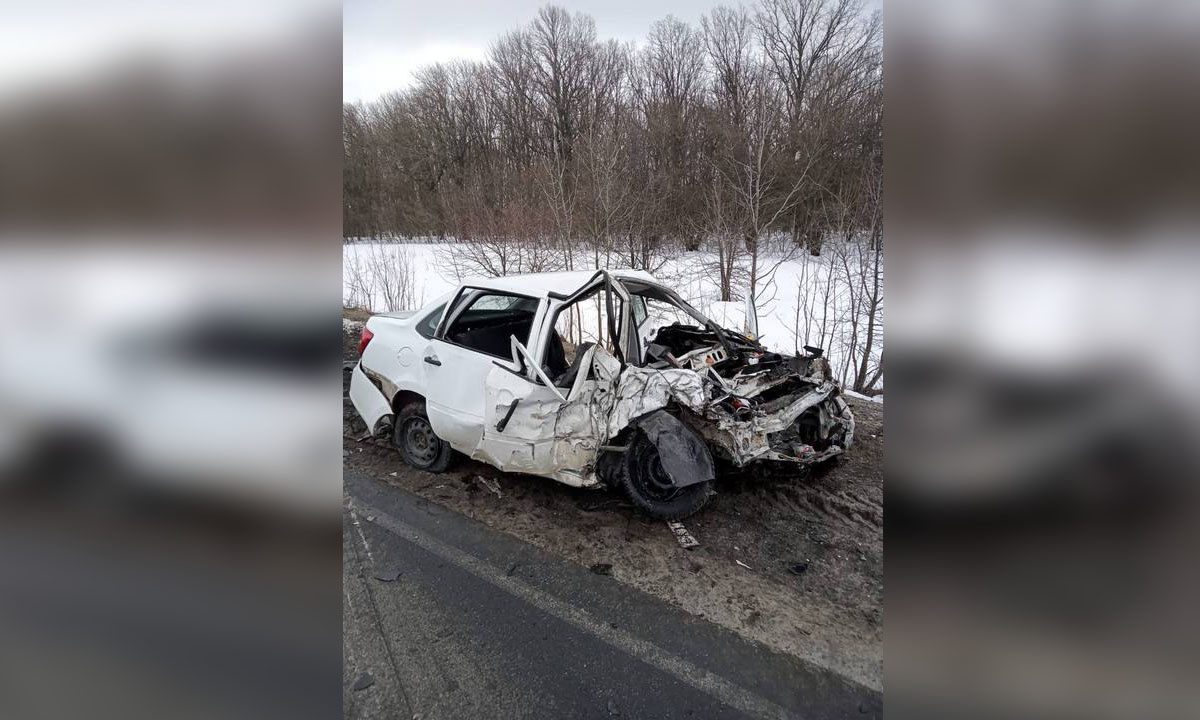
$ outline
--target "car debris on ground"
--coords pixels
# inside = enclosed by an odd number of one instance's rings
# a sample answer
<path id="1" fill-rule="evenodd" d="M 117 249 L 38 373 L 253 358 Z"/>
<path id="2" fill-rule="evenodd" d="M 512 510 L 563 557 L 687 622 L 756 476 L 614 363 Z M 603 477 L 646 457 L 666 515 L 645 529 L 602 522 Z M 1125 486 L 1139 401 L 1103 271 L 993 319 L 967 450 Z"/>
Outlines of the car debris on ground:
<path id="1" fill-rule="evenodd" d="M 479 484 L 494 494 L 495 494 L 498 499 L 503 499 L 503 495 L 501 491 L 498 482 L 494 479 L 488 478 L 478 475 L 474 479 Z"/>
<path id="2" fill-rule="evenodd" d="M 609 576 L 612 574 L 612 563 L 597 563 L 590 566 L 589 569 L 593 574 Z"/>
<path id="3" fill-rule="evenodd" d="M 674 521 L 670 521 L 666 524 L 672 532 L 679 545 L 685 549 L 697 547 L 700 545 L 699 541 L 693 536 L 681 522 Z"/>
<path id="4" fill-rule="evenodd" d="M 370 673 L 362 672 L 356 677 L 351 686 L 353 691 L 360 691 L 368 688 L 374 685 L 374 678 Z"/>

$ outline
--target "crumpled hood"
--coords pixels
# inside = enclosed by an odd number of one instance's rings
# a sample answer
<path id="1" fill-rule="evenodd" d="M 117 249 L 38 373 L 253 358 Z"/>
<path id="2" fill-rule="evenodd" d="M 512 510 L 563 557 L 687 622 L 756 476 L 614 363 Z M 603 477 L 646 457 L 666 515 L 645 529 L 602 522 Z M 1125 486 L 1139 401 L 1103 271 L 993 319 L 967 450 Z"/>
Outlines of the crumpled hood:
<path id="1" fill-rule="evenodd" d="M 598 378 L 607 378 L 613 390 L 610 401 L 592 407 L 608 411 L 606 439 L 610 441 L 641 417 L 672 405 L 688 410 L 687 418 L 706 439 L 725 451 L 736 464 L 742 465 L 757 459 L 792 461 L 802 460 L 792 453 L 793 447 L 803 443 L 787 435 L 794 432 L 800 416 L 817 408 L 815 423 L 819 432 L 828 433 L 839 425 L 845 430 L 840 443 L 813 455 L 813 459 L 822 459 L 849 449 L 853 436 L 854 418 L 840 396 L 837 384 L 819 375 L 808 377 L 795 373 L 769 375 L 765 373 L 722 379 L 705 372 L 674 368 L 661 369 L 631 366 L 621 369 L 618 361 L 605 351 L 597 349 L 594 360 Z M 799 385 L 800 389 L 782 395 L 756 407 L 743 417 L 735 417 L 719 407 L 719 401 L 734 396 L 754 399 L 775 387 Z"/>

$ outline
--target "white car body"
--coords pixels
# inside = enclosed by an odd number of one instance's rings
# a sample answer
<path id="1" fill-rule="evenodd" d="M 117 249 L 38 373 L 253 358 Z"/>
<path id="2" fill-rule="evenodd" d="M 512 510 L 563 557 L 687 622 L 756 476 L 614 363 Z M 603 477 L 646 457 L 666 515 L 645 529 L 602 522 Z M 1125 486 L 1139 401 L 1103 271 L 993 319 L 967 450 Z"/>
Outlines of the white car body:
<path id="1" fill-rule="evenodd" d="M 796 372 L 753 367 L 760 357 L 780 358 L 732 331 L 722 331 L 645 272 L 624 271 L 544 273 L 467 282 L 415 312 L 371 316 L 364 330 L 373 334 L 352 374 L 349 396 L 372 436 L 386 431 L 403 402 L 423 399 L 433 432 L 457 451 L 505 470 L 544 476 L 577 487 L 594 487 L 603 481 L 597 470 L 601 454 L 624 449 L 613 445 L 625 430 L 654 411 L 671 408 L 695 426 L 697 433 L 720 454 L 740 466 L 759 459 L 806 464 L 836 455 L 849 446 L 854 423 L 835 383 L 819 370 L 802 378 L 804 392 L 772 402 L 780 407 L 768 412 L 743 411 L 736 419 L 728 403 L 800 381 Z M 527 346 L 511 336 L 503 354 L 482 352 L 448 340 L 448 333 L 477 299 L 492 293 L 519 296 L 532 316 Z M 600 291 L 616 319 L 608 326 L 614 342 L 575 349 L 577 370 L 568 381 L 550 379 L 547 366 L 553 343 L 563 344 L 554 324 L 559 312 L 580 298 L 599 297 Z M 650 326 L 641 293 L 656 300 L 667 298 L 703 325 L 687 332 L 719 338 L 721 342 L 659 362 L 650 362 L 646 353 L 659 329 Z M 773 446 L 769 437 L 795 424 L 802 413 L 827 402 L 837 416 L 828 426 L 838 431 L 838 442 L 816 451 L 806 445 L 804 455 Z M 747 358 L 731 377 L 722 379 L 712 366 L 729 365 L 731 352 Z M 784 358 L 789 363 L 810 363 L 814 358 Z M 641 300 L 641 318 L 638 322 L 636 300 Z"/>

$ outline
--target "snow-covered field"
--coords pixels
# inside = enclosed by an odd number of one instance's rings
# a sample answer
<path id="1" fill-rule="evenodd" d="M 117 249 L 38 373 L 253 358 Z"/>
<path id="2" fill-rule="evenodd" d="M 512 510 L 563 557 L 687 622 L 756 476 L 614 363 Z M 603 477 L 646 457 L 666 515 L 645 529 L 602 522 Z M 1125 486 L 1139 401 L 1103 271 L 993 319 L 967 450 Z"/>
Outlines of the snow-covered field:
<path id="1" fill-rule="evenodd" d="M 853 376 L 853 366 L 861 356 L 861 349 L 848 358 L 851 347 L 861 348 L 865 336 L 866 310 L 861 283 L 855 296 L 850 283 L 859 283 L 857 253 L 828 244 L 819 258 L 800 252 L 780 263 L 771 278 L 761 280 L 756 303 L 761 343 L 779 352 L 798 353 L 804 344 L 824 347 L 836 374 L 844 379 Z M 456 287 L 464 278 L 456 278 L 445 259 L 448 245 L 433 243 L 382 243 L 360 242 L 343 245 L 343 305 L 378 312 L 422 308 Z M 744 303 L 721 303 L 713 251 L 679 252 L 654 274 L 699 309 L 726 326 L 741 329 Z M 882 315 L 880 311 L 870 366 L 874 370 L 882 351 Z M 591 257 L 575 266 L 578 270 L 592 267 Z M 856 314 L 859 326 L 854 340 L 853 321 Z M 767 258 L 766 267 L 774 266 L 779 259 Z M 396 289 L 400 284 L 409 288 L 404 293 Z M 746 293 L 745 287 L 735 289 L 739 295 Z M 625 267 L 614 260 L 612 268 Z"/>

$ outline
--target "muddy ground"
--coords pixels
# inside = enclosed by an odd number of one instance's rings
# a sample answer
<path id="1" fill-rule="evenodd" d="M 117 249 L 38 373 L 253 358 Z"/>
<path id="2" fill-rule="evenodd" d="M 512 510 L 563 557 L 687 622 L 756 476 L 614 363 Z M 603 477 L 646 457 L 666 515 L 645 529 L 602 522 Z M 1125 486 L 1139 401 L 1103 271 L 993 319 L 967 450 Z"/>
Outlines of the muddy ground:
<path id="1" fill-rule="evenodd" d="M 435 475 L 405 466 L 386 440 L 357 440 L 364 428 L 347 399 L 344 405 L 345 463 L 384 482 L 400 486 L 533 544 L 590 567 L 766 645 L 838 671 L 874 689 L 882 689 L 883 517 L 883 405 L 849 398 L 857 423 L 855 445 L 836 465 L 806 477 L 762 478 L 760 474 L 726 475 L 716 482 L 716 494 L 701 512 L 683 523 L 701 546 L 684 550 L 664 523 L 649 519 L 632 508 L 617 491 L 574 489 L 543 478 L 505 473 L 459 455 L 447 473 Z M 357 360 L 357 331 L 344 337 L 345 359 Z"/>

